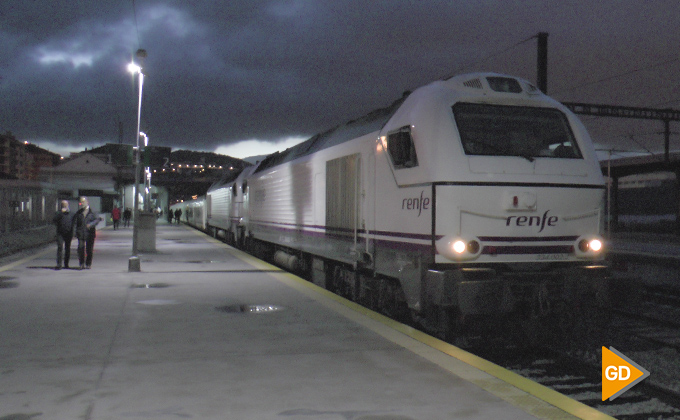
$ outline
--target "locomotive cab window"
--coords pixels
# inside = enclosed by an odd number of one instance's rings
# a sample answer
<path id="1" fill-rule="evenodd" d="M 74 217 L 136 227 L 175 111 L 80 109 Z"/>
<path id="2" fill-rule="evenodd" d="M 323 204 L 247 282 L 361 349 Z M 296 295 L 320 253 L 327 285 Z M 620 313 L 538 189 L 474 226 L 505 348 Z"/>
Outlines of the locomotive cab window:
<path id="1" fill-rule="evenodd" d="M 393 133 L 388 134 L 387 139 L 387 149 L 395 169 L 410 168 L 418 166 L 418 162 L 414 144 L 412 139 L 410 127 L 406 126 Z"/>
<path id="2" fill-rule="evenodd" d="M 565 115 L 557 109 L 483 104 L 457 103 L 452 108 L 462 144 L 466 155 L 506 156 L 517 156 L 532 161 L 536 158 L 552 158 L 583 159 L 582 154 L 577 144 Z"/>

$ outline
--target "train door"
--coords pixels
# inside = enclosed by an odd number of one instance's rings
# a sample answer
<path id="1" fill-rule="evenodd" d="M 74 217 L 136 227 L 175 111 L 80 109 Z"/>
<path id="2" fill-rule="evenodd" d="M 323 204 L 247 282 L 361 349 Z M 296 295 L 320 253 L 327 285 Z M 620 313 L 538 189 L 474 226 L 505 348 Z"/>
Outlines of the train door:
<path id="1" fill-rule="evenodd" d="M 369 269 L 374 269 L 374 255 L 375 251 L 374 240 L 374 236 L 376 221 L 376 161 L 375 144 L 369 140 L 365 159 L 366 164 L 362 176 L 362 207 L 363 209 L 362 228 L 364 236 L 364 249 L 363 262 Z"/>
<path id="2" fill-rule="evenodd" d="M 344 241 L 351 242 L 351 251 L 356 252 L 359 236 L 360 175 L 361 163 L 360 154 L 353 154 L 326 161 L 326 220 L 327 234 L 337 237 L 342 237 Z"/>
<path id="3" fill-rule="evenodd" d="M 238 217 L 238 224 L 237 240 L 245 247 L 245 240 L 248 229 L 249 215 L 249 190 L 247 181 L 244 180 L 241 185 L 236 188 L 240 189 L 240 195 L 237 200 L 236 206 Z"/>
<path id="4" fill-rule="evenodd" d="M 314 196 L 313 203 L 314 225 L 319 226 L 325 225 L 326 200 L 320 199 L 325 196 L 326 184 L 325 173 L 319 172 L 314 174 L 313 189 L 314 189 L 313 198 Z"/>

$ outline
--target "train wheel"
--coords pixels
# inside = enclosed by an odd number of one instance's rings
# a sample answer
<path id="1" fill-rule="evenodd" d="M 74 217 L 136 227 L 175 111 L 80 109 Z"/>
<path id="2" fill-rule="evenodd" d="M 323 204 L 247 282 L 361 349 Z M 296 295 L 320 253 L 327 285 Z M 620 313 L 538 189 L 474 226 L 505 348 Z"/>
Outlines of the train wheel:
<path id="1" fill-rule="evenodd" d="M 592 289 L 585 293 L 579 296 L 578 309 L 576 312 L 575 333 L 580 340 L 584 341 L 588 340 L 592 337 L 598 337 L 602 335 L 602 332 L 606 330 L 611 321 L 611 316 L 612 312 L 609 308 L 609 303 L 608 296 L 599 293 L 597 289 Z"/>
<path id="2" fill-rule="evenodd" d="M 567 284 L 569 298 L 567 302 L 569 314 L 565 316 L 571 321 L 566 324 L 571 334 L 571 341 L 576 344 L 587 345 L 591 337 L 599 337 L 607 328 L 611 321 L 610 298 L 606 279 L 592 276 L 582 275 L 573 277 Z"/>
<path id="3" fill-rule="evenodd" d="M 465 317 L 456 308 L 449 306 L 441 306 L 437 305 L 435 310 L 437 334 L 440 338 L 447 342 L 460 347 L 466 347 L 468 344 L 464 333 Z"/>
<path id="4" fill-rule="evenodd" d="M 365 276 L 360 274 L 358 280 L 358 292 L 359 296 L 358 303 L 370 309 L 375 311 L 379 311 L 378 300 L 378 294 L 379 280 Z"/>
<path id="5" fill-rule="evenodd" d="M 387 316 L 400 322 L 408 322 L 410 317 L 409 310 L 407 305 L 401 288 L 397 281 L 390 279 L 380 279 L 380 283 L 378 289 L 378 309 Z"/>
<path id="6" fill-rule="evenodd" d="M 236 237 L 234 241 L 235 242 L 235 246 L 240 249 L 246 250 L 249 248 L 246 248 L 246 244 L 247 238 L 246 240 L 245 230 L 242 228 L 238 228 L 236 233 Z"/>
<path id="7" fill-rule="evenodd" d="M 573 306 L 568 302 L 564 300 L 561 300 L 555 303 L 555 314 L 554 321 L 552 325 L 552 341 L 558 343 L 562 346 L 572 346 L 574 341 L 574 332 L 576 327 L 577 319 L 575 315 Z"/>
<path id="8" fill-rule="evenodd" d="M 334 281 L 337 293 L 346 298 L 353 301 L 357 301 L 357 282 L 358 282 L 356 273 L 342 266 L 336 266 L 334 272 Z"/>

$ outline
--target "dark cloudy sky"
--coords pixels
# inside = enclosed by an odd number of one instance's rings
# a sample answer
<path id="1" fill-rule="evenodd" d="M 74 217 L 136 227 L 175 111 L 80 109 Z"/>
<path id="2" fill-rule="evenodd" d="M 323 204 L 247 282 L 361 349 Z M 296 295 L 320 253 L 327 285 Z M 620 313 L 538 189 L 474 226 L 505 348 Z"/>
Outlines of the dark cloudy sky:
<path id="1" fill-rule="evenodd" d="M 549 59 L 548 93 L 560 100 L 635 106 L 680 108 L 680 1 L 674 0 L 252 0 L 217 1 L 159 0 L 0 0 L 0 132 L 10 131 L 18 138 L 61 153 L 119 141 L 119 120 L 123 128 L 123 143 L 133 144 L 136 126 L 137 96 L 135 81 L 125 68 L 139 47 L 147 51 L 141 125 L 153 144 L 195 150 L 216 151 L 240 157 L 280 150 L 311 135 L 389 104 L 404 91 L 455 74 L 480 70 L 507 73 L 536 81 L 536 33 L 548 31 Z M 659 151 L 663 146 L 662 123 L 583 117 L 599 148 Z M 678 149 L 680 135 L 673 135 L 671 144 Z M 680 123 L 672 123 L 673 130 L 680 133 Z"/>

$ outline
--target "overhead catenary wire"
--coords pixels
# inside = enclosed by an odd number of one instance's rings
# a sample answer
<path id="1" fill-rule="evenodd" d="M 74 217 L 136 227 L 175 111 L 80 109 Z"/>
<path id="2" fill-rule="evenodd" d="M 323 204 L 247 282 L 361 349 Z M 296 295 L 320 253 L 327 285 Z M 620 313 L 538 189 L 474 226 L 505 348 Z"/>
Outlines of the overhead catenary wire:
<path id="1" fill-rule="evenodd" d="M 629 135 L 629 139 L 635 143 L 637 145 L 646 151 L 648 154 L 653 155 L 654 153 L 652 152 L 640 142 L 635 139 L 635 135 L 631 134 Z"/>
<path id="2" fill-rule="evenodd" d="M 571 87 L 554 93 L 555 94 L 561 94 L 570 92 L 589 86 L 613 80 L 640 72 L 652 69 L 658 67 L 670 64 L 675 62 L 680 61 L 680 58 L 672 58 L 674 59 L 667 60 L 631 70 L 621 73 L 606 77 L 598 80 L 587 82 L 577 85 Z"/>
<path id="3" fill-rule="evenodd" d="M 513 49 L 537 37 L 539 35 L 534 35 L 516 43 L 502 49 L 494 52 L 480 59 L 457 68 L 453 73 L 443 78 L 444 81 L 451 78 L 458 74 L 462 71 L 466 69 L 489 60 L 494 57 L 504 54 Z"/>
<path id="4" fill-rule="evenodd" d="M 680 57 L 676 57 L 674 58 L 666 59 L 659 61 L 623 72 L 595 80 L 579 84 L 559 91 L 554 93 L 555 95 L 567 93 L 586 87 L 607 82 L 636 74 L 642 72 L 669 65 L 680 61 Z M 620 137 L 627 138 L 633 142 L 647 153 L 654 154 L 639 141 L 635 139 L 635 136 L 640 136 L 653 134 L 628 133 L 630 134 L 623 134 L 614 137 Z M 648 105 L 650 107 L 665 107 L 669 108 L 670 104 L 680 103 L 680 101 L 669 101 Z M 595 120 L 600 117 L 594 116 L 586 119 L 590 120 Z M 662 133 L 652 133 L 655 134 L 664 134 Z"/>

